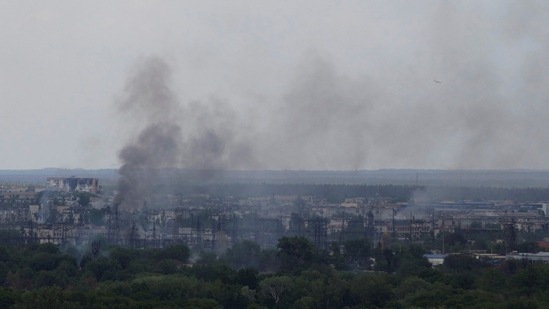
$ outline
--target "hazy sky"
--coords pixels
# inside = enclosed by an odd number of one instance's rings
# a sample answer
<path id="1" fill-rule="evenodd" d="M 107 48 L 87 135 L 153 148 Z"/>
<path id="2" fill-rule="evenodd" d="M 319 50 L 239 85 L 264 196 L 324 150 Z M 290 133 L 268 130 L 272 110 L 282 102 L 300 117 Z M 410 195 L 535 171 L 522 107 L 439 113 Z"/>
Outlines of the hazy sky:
<path id="1" fill-rule="evenodd" d="M 202 1 L 0 1 L 0 169 L 20 169 L 50 167 L 77 168 L 114 168 L 120 166 L 119 152 L 132 144 L 151 121 L 148 117 L 119 108 L 133 93 L 132 80 L 160 66 L 177 111 L 169 111 L 169 126 L 175 126 L 182 143 L 174 148 L 181 152 L 172 165 L 203 168 L 332 169 L 420 168 L 549 168 L 549 1 Z"/>

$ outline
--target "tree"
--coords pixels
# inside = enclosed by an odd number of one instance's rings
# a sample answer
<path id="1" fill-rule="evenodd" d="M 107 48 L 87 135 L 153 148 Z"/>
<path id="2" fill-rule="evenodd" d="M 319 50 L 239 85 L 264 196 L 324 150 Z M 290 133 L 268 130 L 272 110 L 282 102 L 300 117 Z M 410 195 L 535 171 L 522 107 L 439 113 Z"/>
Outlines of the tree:
<path id="1" fill-rule="evenodd" d="M 410 245 L 412 246 L 405 246 L 396 253 L 396 257 L 395 270 L 400 277 L 406 277 L 412 275 L 418 275 L 423 274 L 430 271 L 432 266 L 431 265 L 426 258 L 422 257 L 426 250 L 418 246 Z"/>
<path id="2" fill-rule="evenodd" d="M 416 276 L 408 276 L 401 281 L 397 289 L 396 288 L 396 293 L 399 298 L 403 299 L 408 296 L 416 293 L 420 291 L 430 290 L 431 283 L 428 282 Z"/>
<path id="3" fill-rule="evenodd" d="M 284 237 L 279 240 L 277 247 L 278 251 L 277 255 L 280 261 L 280 265 L 283 272 L 295 273 L 305 269 L 311 266 L 315 258 L 315 248 L 310 242 L 310 241 L 303 237 Z"/>
<path id="4" fill-rule="evenodd" d="M 16 304 L 16 302 L 20 301 L 20 295 L 16 291 L 9 289 L 0 289 L 0 308 L 12 308 L 12 306 Z"/>
<path id="5" fill-rule="evenodd" d="M 260 262 L 260 257 L 261 251 L 260 247 L 257 243 L 250 241 L 246 240 L 239 243 L 234 244 L 231 248 L 227 249 L 225 254 L 222 259 L 226 263 L 231 267 L 236 269 L 240 269 L 249 267 L 258 269 Z"/>
<path id="6" fill-rule="evenodd" d="M 390 281 L 390 277 L 386 274 L 370 274 L 358 276 L 350 282 L 350 293 L 356 304 L 365 305 L 371 305 L 376 306 L 373 308 L 383 308 L 395 297 L 393 284 Z"/>
<path id="7" fill-rule="evenodd" d="M 302 236 L 305 232 L 306 228 L 305 227 L 305 221 L 301 215 L 297 213 L 293 212 L 292 211 L 289 223 L 289 225 L 288 234 L 294 236 Z"/>
<path id="8" fill-rule="evenodd" d="M 158 257 L 162 259 L 170 259 L 178 261 L 185 263 L 188 259 L 190 256 L 190 252 L 189 248 L 185 245 L 172 245 L 160 251 Z"/>
<path id="9" fill-rule="evenodd" d="M 525 269 L 520 270 L 510 278 L 509 284 L 511 289 L 511 293 L 515 293 L 519 296 L 523 296 L 530 297 L 539 286 L 540 279 L 539 270 L 535 269 L 533 265 L 529 263 Z"/>
<path id="10" fill-rule="evenodd" d="M 110 259 L 119 265 L 121 269 L 125 269 L 129 267 L 130 263 L 136 258 L 135 252 L 132 252 L 134 251 L 129 249 L 118 247 L 116 247 L 111 250 L 110 257 Z"/>
<path id="11" fill-rule="evenodd" d="M 95 209 L 91 209 L 89 213 L 89 223 L 93 225 L 99 226 L 103 225 L 104 216 L 104 212 L 101 210 Z"/>
<path id="12" fill-rule="evenodd" d="M 263 280 L 259 283 L 260 289 L 263 294 L 272 297 L 276 305 L 279 303 L 283 295 L 288 291 L 293 288 L 294 284 L 292 279 L 287 276 L 273 276 L 275 277 L 270 277 Z"/>
<path id="13" fill-rule="evenodd" d="M 468 255 L 462 254 L 449 254 L 444 260 L 443 265 L 449 269 L 457 271 L 471 271 L 481 269 L 482 263 L 473 257 Z"/>
<path id="14" fill-rule="evenodd" d="M 467 242 L 467 238 L 466 240 L 464 233 L 460 230 L 458 230 L 453 233 L 447 234 L 444 238 L 445 245 L 451 248 L 452 247 L 456 247 L 460 248 L 464 246 Z"/>
<path id="15" fill-rule="evenodd" d="M 112 260 L 105 257 L 100 257 L 95 260 L 91 260 L 85 263 L 84 270 L 93 273 L 97 281 L 112 280 L 115 278 L 116 272 L 120 271 L 121 268 L 119 264 L 118 264 Z"/>
<path id="16" fill-rule="evenodd" d="M 89 206 L 91 199 L 91 194 L 86 192 L 80 192 L 77 197 L 79 205 L 84 206 Z"/>
<path id="17" fill-rule="evenodd" d="M 540 249 L 538 246 L 537 242 L 533 241 L 527 241 L 529 242 L 525 242 L 518 245 L 517 246 L 516 248 L 518 252 L 522 252 L 535 253 L 540 251 Z"/>
<path id="18" fill-rule="evenodd" d="M 242 269 L 237 272 L 236 279 L 237 283 L 242 284 L 240 285 L 246 286 L 253 290 L 257 289 L 258 283 L 258 276 L 259 274 L 257 270 L 250 268 L 245 268 L 247 269 Z"/>
<path id="19" fill-rule="evenodd" d="M 490 269 L 483 270 L 481 277 L 477 280 L 477 284 L 479 288 L 485 291 L 489 292 L 498 293 L 506 288 L 506 279 L 504 274 L 500 271 L 496 269 Z"/>
<path id="20" fill-rule="evenodd" d="M 329 264 L 334 266 L 334 268 L 339 270 L 343 269 L 347 269 L 348 267 L 344 257 L 344 250 L 343 246 L 341 246 L 339 242 L 331 242 L 328 247 L 328 250 L 322 252 L 325 260 L 329 261 Z"/>
<path id="21" fill-rule="evenodd" d="M 219 303 L 212 299 L 206 298 L 193 298 L 186 301 L 184 306 L 185 308 L 194 309 L 220 309 L 224 307 L 219 304 Z"/>
<path id="22" fill-rule="evenodd" d="M 372 245 L 368 239 L 362 238 L 364 239 L 349 240 L 344 243 L 344 256 L 348 264 L 354 266 L 354 268 L 363 269 L 370 269 L 370 258 L 372 254 Z"/>
<path id="23" fill-rule="evenodd" d="M 70 308 L 70 306 L 65 299 L 63 291 L 60 287 L 44 287 L 39 289 L 35 290 L 28 291 L 22 294 L 21 300 L 21 304 L 18 304 L 23 308 Z"/>
<path id="24" fill-rule="evenodd" d="M 450 308 L 450 306 L 444 305 L 454 292 L 454 289 L 449 285 L 445 284 L 441 282 L 435 282 L 426 289 L 420 289 L 415 292 L 407 297 L 406 301 L 407 307 L 416 308 Z"/>

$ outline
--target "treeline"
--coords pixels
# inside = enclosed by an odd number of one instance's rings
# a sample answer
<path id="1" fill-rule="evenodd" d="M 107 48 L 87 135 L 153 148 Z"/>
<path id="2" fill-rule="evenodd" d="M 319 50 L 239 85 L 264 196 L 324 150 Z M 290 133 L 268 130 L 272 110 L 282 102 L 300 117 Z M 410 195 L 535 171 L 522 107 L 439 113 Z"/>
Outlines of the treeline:
<path id="1" fill-rule="evenodd" d="M 332 202 L 340 202 L 347 198 L 359 197 L 374 198 L 387 198 L 393 202 L 406 202 L 412 199 L 419 199 L 435 201 L 448 199 L 453 200 L 510 200 L 520 202 L 543 201 L 549 200 L 549 187 L 516 188 L 506 187 L 501 187 L 433 186 L 426 187 L 420 186 L 387 184 L 383 185 L 306 184 L 218 184 L 192 185 L 186 184 L 178 187 L 178 193 L 183 195 L 198 194 L 208 194 L 212 196 L 221 197 L 231 196 L 240 198 L 266 196 L 283 195 L 312 196 L 324 198 Z"/>
<path id="2" fill-rule="evenodd" d="M 345 198 L 362 197 L 387 197 L 397 201 L 408 201 L 412 195 L 419 187 L 399 185 L 352 185 L 330 184 L 230 184 L 210 184 L 206 185 L 185 185 L 178 188 L 180 194 L 186 195 L 195 194 L 208 194 L 212 196 L 221 197 L 231 196 L 240 198 L 270 196 L 281 195 L 312 196 L 323 198 L 333 202 L 342 202 Z"/>
<path id="3" fill-rule="evenodd" d="M 51 244 L 33 245 L 25 247 L 0 247 L 0 307 L 5 308 L 549 308 L 549 265 L 531 264 L 525 261 L 507 261 L 497 265 L 485 264 L 469 256 L 457 254 L 448 256 L 442 266 L 433 269 L 424 257 L 421 247 L 402 244 L 387 248 L 380 245 L 373 247 L 368 240 L 362 239 L 332 244 L 325 250 L 318 249 L 303 237 L 286 237 L 279 240 L 277 249 L 263 250 L 255 243 L 247 241 L 237 244 L 223 253 L 203 252 L 194 257 L 185 245 L 153 250 L 132 249 L 114 247 L 92 252 L 91 247 L 82 252 L 70 247 L 63 251 Z"/>
<path id="4" fill-rule="evenodd" d="M 422 187 L 415 192 L 415 196 L 424 196 L 434 201 L 446 199 L 451 200 L 507 200 L 519 202 L 549 201 L 549 187 L 514 188 L 498 187 L 491 187 L 487 186 L 479 187 L 456 187 L 435 186 L 431 187 Z"/>
<path id="5" fill-rule="evenodd" d="M 444 200 L 475 200 L 479 201 L 494 200 L 509 200 L 519 202 L 526 202 L 549 201 L 549 187 L 533 187 L 529 188 L 509 187 L 496 187 L 484 186 L 480 187 L 468 186 L 422 186 L 386 184 L 382 185 L 352 184 L 284 184 L 228 183 L 196 184 L 180 183 L 179 185 L 167 184 L 157 184 L 153 191 L 160 193 L 176 194 L 186 196 L 200 194 L 207 194 L 213 197 L 223 198 L 229 196 L 239 198 L 275 196 L 312 196 L 325 199 L 330 202 L 338 203 L 347 198 L 363 197 L 368 198 L 383 198 L 391 202 L 408 202 L 413 200 L 421 202 L 430 202 Z M 88 205 L 93 194 L 84 193 L 63 195 L 58 192 L 43 191 L 36 194 L 32 202 L 36 204 L 45 198 L 52 198 L 54 205 L 62 204 L 68 199 L 77 201 L 84 206 Z M 15 203 L 18 197 L 14 194 L 11 198 L 5 197 L 3 203 Z"/>

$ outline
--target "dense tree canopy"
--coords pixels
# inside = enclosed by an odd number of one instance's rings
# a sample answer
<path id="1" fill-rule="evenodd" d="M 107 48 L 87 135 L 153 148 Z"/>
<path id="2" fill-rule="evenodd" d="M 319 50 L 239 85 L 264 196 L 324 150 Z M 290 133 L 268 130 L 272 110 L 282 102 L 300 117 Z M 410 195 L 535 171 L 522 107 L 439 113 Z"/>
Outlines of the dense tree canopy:
<path id="1" fill-rule="evenodd" d="M 549 265 L 528 263 L 524 261 L 505 261 L 497 265 L 483 263 L 465 254 L 448 255 L 442 266 L 432 268 L 423 257 L 423 249 L 419 246 L 400 244 L 393 247 L 373 246 L 365 238 L 339 243 L 333 243 L 326 249 L 316 248 L 307 238 L 297 237 L 280 238 L 276 251 L 262 249 L 255 243 L 246 241 L 236 245 L 219 256 L 215 252 L 206 251 L 199 255 L 192 266 L 188 265 L 191 254 L 187 246 L 175 246 L 159 249 L 104 248 L 96 257 L 87 249 L 81 252 L 73 248 L 59 248 L 53 244 L 31 245 L 20 247 L 0 247 L 0 307 L 5 308 L 259 308 L 544 308 L 549 307 Z M 276 269 L 259 271 L 262 261 L 270 260 Z"/>

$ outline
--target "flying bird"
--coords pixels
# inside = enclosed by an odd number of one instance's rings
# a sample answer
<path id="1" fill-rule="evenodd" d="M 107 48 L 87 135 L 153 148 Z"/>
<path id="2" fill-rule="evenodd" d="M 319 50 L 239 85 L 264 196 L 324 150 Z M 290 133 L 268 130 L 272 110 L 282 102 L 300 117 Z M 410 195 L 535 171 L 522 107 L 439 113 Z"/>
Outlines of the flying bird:
<path id="1" fill-rule="evenodd" d="M 436 83 L 442 84 L 440 83 L 443 83 L 437 80 L 432 80 Z"/>

